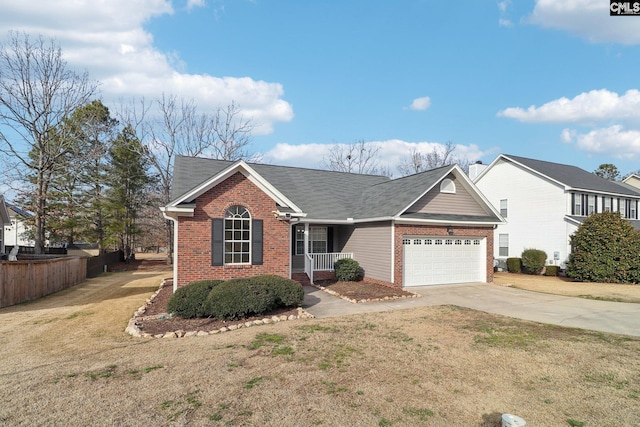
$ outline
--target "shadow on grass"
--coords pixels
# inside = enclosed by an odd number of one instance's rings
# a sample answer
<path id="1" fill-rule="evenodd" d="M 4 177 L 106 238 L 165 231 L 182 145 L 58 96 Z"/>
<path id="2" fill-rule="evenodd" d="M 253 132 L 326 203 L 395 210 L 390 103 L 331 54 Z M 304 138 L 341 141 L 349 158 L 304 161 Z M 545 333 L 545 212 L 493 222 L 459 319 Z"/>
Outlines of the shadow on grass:
<path id="1" fill-rule="evenodd" d="M 100 303 L 104 301 L 120 299 L 143 294 L 151 294 L 159 289 L 164 272 L 160 271 L 138 272 L 130 272 L 104 273 L 97 277 L 85 280 L 81 283 L 60 291 L 33 300 L 27 301 L 8 307 L 0 308 L 0 314 L 19 312 L 25 312 Z M 157 282 L 149 286 L 130 286 L 131 282 L 149 278 L 158 276 Z M 171 274 L 165 274 L 166 278 Z M 141 298 L 141 303 L 145 301 Z"/>

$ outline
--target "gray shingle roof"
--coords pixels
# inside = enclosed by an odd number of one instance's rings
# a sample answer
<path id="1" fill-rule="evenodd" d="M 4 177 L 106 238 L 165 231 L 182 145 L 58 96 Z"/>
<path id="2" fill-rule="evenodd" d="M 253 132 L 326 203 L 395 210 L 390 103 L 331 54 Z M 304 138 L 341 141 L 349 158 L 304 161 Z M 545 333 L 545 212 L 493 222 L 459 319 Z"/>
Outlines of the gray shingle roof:
<path id="1" fill-rule="evenodd" d="M 450 172 L 453 166 L 444 167 L 413 175 L 392 180 L 384 176 L 356 174 L 332 171 L 249 163 L 252 168 L 296 205 L 311 218 L 316 219 L 339 220 L 390 217 L 399 213 Z M 221 172 L 236 162 L 178 156 L 174 165 L 174 184 L 172 194 L 172 201 L 177 199 Z"/>
<path id="2" fill-rule="evenodd" d="M 631 186 L 619 184 L 600 177 L 575 166 L 561 164 L 544 161 L 509 155 L 503 155 L 503 156 L 534 170 L 571 188 L 589 190 L 596 192 L 610 193 L 640 197 L 640 191 L 632 188 Z"/>

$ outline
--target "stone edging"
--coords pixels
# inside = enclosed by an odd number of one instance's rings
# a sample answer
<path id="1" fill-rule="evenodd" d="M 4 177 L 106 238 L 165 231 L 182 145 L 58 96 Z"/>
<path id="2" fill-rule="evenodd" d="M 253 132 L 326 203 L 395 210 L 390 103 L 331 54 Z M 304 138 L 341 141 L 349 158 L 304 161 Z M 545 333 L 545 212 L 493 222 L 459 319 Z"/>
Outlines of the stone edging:
<path id="1" fill-rule="evenodd" d="M 167 313 L 151 316 L 144 316 L 147 307 L 157 295 L 165 284 L 167 279 L 163 279 L 159 288 L 134 314 L 125 330 L 129 334 L 135 337 L 148 338 L 177 338 L 197 336 L 208 336 L 253 326 L 280 322 L 304 318 L 314 318 L 314 316 L 298 307 L 298 314 L 286 316 L 285 315 L 268 317 L 261 319 L 226 326 L 216 330 L 210 331 L 188 331 L 180 330 L 167 332 L 163 334 L 154 334 L 144 333 L 140 328 L 140 321 L 147 319 L 158 319 L 170 317 Z"/>
<path id="2" fill-rule="evenodd" d="M 323 286 L 314 284 L 309 285 L 327 293 L 347 301 L 354 304 L 368 302 L 374 302 L 391 301 L 401 299 L 420 298 L 422 295 L 410 292 L 411 295 L 394 296 L 392 297 L 387 296 L 382 298 L 373 298 L 358 300 L 347 297 L 342 295 Z"/>

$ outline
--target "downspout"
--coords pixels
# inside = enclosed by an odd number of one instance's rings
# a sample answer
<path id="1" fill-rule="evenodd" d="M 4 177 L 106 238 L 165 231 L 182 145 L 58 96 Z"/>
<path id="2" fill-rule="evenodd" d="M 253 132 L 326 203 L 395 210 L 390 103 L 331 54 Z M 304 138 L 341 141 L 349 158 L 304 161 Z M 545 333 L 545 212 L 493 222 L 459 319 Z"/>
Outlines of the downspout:
<path id="1" fill-rule="evenodd" d="M 173 217 L 166 214 L 166 213 L 163 209 L 162 212 L 164 218 L 173 222 L 174 229 L 173 244 L 173 292 L 175 293 L 177 289 L 178 285 L 178 221 L 177 217 Z"/>

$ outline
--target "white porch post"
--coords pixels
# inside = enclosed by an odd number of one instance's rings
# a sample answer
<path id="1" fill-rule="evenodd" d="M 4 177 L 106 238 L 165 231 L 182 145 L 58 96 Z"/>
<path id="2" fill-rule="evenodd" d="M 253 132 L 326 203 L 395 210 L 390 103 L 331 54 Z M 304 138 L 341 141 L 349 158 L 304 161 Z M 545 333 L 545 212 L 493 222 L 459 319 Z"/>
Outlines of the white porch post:
<path id="1" fill-rule="evenodd" d="M 305 257 L 308 253 L 309 243 L 309 223 L 305 223 L 304 238 L 304 251 Z"/>
<path id="2" fill-rule="evenodd" d="M 178 287 L 178 227 L 178 217 L 173 222 L 174 228 L 173 251 L 173 292 L 175 293 Z"/>

